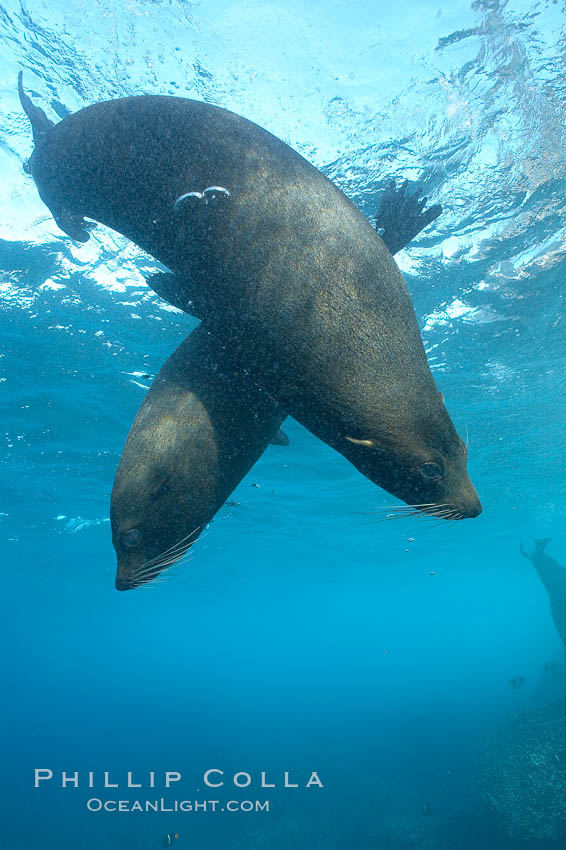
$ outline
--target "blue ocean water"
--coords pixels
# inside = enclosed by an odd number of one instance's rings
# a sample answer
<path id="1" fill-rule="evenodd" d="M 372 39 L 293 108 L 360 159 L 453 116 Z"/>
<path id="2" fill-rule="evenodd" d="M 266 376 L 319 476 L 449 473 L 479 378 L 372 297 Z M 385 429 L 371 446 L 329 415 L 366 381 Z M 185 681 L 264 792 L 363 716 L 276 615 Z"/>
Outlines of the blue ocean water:
<path id="1" fill-rule="evenodd" d="M 534 837 L 509 837 L 480 800 L 480 780 L 489 740 L 508 719 L 566 695 L 564 650 L 554 627 L 546 593 L 518 544 L 552 536 L 551 553 L 566 566 L 564 432 L 566 190 L 566 17 L 563 3 L 480 0 L 439 5 L 406 0 L 386 8 L 370 3 L 149 0 L 49 1 L 0 5 L 3 217 L 0 223 L 0 398 L 3 410 L 0 521 L 4 605 L 3 777 L 2 847 L 147 850 L 177 830 L 181 847 L 417 850 L 543 847 Z M 269 129 L 314 163 L 372 219 L 388 179 L 417 181 L 444 213 L 397 258 L 410 290 L 432 369 L 457 428 L 469 438 L 470 472 L 485 507 L 481 517 L 466 522 L 379 521 L 392 499 L 291 419 L 284 424 L 291 445 L 269 448 L 195 547 L 192 559 L 161 585 L 117 594 L 108 514 L 110 490 L 127 432 L 152 376 L 196 323 L 160 300 L 144 283 L 157 264 L 122 237 L 99 225 L 85 246 L 61 234 L 21 166 L 32 150 L 31 130 L 17 98 L 16 77 L 21 69 L 30 95 L 55 120 L 99 100 L 144 93 L 180 95 L 227 107 Z M 88 799 L 270 800 L 270 812 L 90 812 Z M 206 790 L 201 779 L 207 768 L 225 771 L 226 787 Z M 315 770 L 325 787 L 283 788 L 285 771 L 301 787 Z M 79 788 L 61 788 L 61 772 L 80 772 Z M 229 780 L 237 771 L 251 774 L 251 786 L 237 789 Z M 52 770 L 54 779 L 34 788 L 34 769 Z M 163 771 L 179 771 L 183 781 L 162 789 Z M 101 788 L 105 770 L 120 789 Z M 128 770 L 143 790 L 125 788 Z M 262 771 L 276 789 L 261 788 Z M 147 788 L 153 770 L 158 789 Z"/>

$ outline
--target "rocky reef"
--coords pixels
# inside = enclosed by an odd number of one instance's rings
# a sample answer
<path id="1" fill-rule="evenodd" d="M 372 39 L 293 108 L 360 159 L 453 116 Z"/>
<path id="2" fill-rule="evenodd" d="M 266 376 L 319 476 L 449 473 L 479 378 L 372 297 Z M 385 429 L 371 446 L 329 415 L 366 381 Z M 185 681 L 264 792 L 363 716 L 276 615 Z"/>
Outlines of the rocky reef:
<path id="1" fill-rule="evenodd" d="M 495 734 L 489 745 L 481 780 L 482 797 L 496 817 L 500 826 L 511 837 L 530 842 L 528 846 L 548 846 L 549 842 L 558 847 L 566 847 L 566 699 L 550 705 L 520 714 Z"/>

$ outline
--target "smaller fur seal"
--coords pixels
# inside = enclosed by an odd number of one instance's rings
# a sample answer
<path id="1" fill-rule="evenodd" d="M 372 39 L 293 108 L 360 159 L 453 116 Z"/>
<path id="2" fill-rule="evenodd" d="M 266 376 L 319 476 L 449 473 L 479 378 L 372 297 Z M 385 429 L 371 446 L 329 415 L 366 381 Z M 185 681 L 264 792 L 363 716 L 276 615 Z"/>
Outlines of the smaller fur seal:
<path id="1" fill-rule="evenodd" d="M 110 511 L 113 543 L 118 559 L 116 589 L 133 589 L 153 579 L 164 569 L 180 559 L 220 508 L 243 477 L 277 434 L 285 413 L 256 386 L 253 377 L 239 367 L 233 349 L 216 340 L 201 324 L 172 354 L 154 380 L 135 419 L 126 442 L 112 492 Z"/>
<path id="2" fill-rule="evenodd" d="M 552 538 L 543 539 L 535 539 L 535 549 L 531 552 L 527 551 L 523 544 L 520 544 L 520 551 L 523 556 L 531 561 L 548 594 L 549 598 L 552 616 L 561 640 L 566 650 L 566 570 L 554 559 L 545 552 L 546 548 Z"/>

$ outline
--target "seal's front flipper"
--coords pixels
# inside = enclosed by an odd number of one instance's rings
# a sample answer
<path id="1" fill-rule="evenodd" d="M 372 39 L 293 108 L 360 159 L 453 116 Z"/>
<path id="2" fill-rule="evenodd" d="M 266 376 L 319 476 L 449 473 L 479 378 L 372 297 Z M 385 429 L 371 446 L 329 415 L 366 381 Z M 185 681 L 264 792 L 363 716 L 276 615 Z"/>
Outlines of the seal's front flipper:
<path id="1" fill-rule="evenodd" d="M 42 143 L 53 124 L 47 117 L 41 108 L 34 105 L 29 97 L 25 92 L 23 88 L 23 74 L 21 70 L 18 75 L 18 90 L 21 104 L 31 123 L 34 143 L 36 146 Z"/>
<path id="2" fill-rule="evenodd" d="M 412 194 L 408 193 L 408 181 L 404 182 L 400 188 L 396 189 L 395 184 L 392 180 L 387 186 L 381 200 L 376 217 L 375 226 L 391 253 L 395 254 L 402 249 L 422 230 L 440 215 L 443 208 L 439 205 L 435 205 L 424 211 L 428 198 L 418 199 L 420 187 Z"/>
<path id="3" fill-rule="evenodd" d="M 278 429 L 277 433 L 273 436 L 270 442 L 271 445 L 282 446 L 289 446 L 290 442 L 289 438 L 282 429 Z"/>
<path id="4" fill-rule="evenodd" d="M 187 286 L 184 280 L 182 286 L 176 275 L 170 272 L 158 272 L 147 277 L 146 282 L 150 288 L 171 305 L 199 319 L 203 318 L 202 310 L 199 309 L 198 298 L 195 301 L 187 292 Z"/>

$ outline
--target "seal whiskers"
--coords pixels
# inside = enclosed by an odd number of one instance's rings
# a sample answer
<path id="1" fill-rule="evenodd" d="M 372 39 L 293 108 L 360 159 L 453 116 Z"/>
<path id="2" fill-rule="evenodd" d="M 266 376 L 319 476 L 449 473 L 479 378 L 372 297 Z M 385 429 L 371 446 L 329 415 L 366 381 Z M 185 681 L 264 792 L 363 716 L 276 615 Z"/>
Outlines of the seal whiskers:
<path id="1" fill-rule="evenodd" d="M 140 569 L 135 572 L 129 585 L 130 589 L 135 589 L 164 582 L 171 576 L 171 568 L 183 566 L 190 561 L 195 544 L 206 538 L 208 531 L 201 535 L 199 541 L 185 542 L 199 532 L 198 527 L 160 555 L 141 565 Z M 186 548 L 180 549 L 183 545 Z"/>
<path id="2" fill-rule="evenodd" d="M 191 547 L 189 546 L 184 550 L 175 556 L 167 557 L 148 567 L 140 569 L 135 575 L 136 578 L 144 578 L 148 576 L 156 575 L 163 570 L 175 564 L 178 564 L 181 560 L 185 558 Z"/>
<path id="3" fill-rule="evenodd" d="M 382 513 L 387 511 L 387 515 L 376 520 L 382 522 L 401 519 L 406 519 L 425 520 L 432 519 L 453 520 L 462 519 L 463 515 L 454 505 L 447 503 L 424 503 L 426 504 L 399 506 L 381 507 L 377 509 L 376 513 Z"/>
<path id="4" fill-rule="evenodd" d="M 195 532 L 193 532 L 177 544 L 155 558 L 142 564 L 139 570 L 135 571 L 129 585 L 131 589 L 133 589 L 150 583 L 154 584 L 161 580 L 165 580 L 166 576 L 162 574 L 171 567 L 187 563 L 191 558 L 187 556 L 193 545 L 190 541 L 186 542 L 188 538 L 192 537 Z"/>
<path id="5" fill-rule="evenodd" d="M 151 565 L 173 554 L 173 552 L 181 548 L 184 543 L 200 531 L 200 527 L 196 527 L 191 533 L 187 535 L 175 544 L 165 550 L 159 555 L 147 561 L 142 564 L 142 569 Z M 183 552 L 192 544 L 189 543 Z"/>

